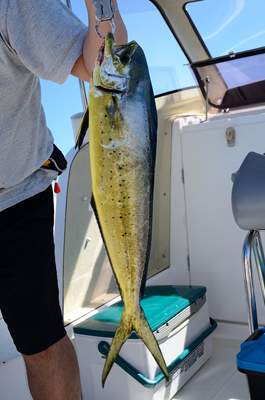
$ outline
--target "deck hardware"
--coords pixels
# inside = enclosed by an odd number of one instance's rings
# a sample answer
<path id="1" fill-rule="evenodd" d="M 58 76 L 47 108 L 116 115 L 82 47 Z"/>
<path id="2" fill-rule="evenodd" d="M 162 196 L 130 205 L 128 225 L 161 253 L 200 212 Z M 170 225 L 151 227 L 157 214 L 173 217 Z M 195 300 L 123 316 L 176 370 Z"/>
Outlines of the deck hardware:
<path id="1" fill-rule="evenodd" d="M 234 127 L 228 127 L 226 130 L 226 135 L 227 143 L 228 147 L 233 147 L 235 144 L 235 131 Z"/>
<path id="2" fill-rule="evenodd" d="M 207 122 L 208 120 L 208 114 L 209 106 L 208 102 L 209 98 L 209 85 L 210 81 L 208 75 L 205 79 L 205 84 L 206 100 L 206 106 L 205 110 L 206 116 L 204 121 L 201 121 L 201 123 Z"/>
<path id="3" fill-rule="evenodd" d="M 91 242 L 92 239 L 90 238 L 86 238 L 86 239 L 84 248 L 85 250 L 89 242 Z"/>
<path id="4" fill-rule="evenodd" d="M 112 34 L 114 35 L 115 31 L 114 14 L 114 13 L 117 9 L 116 6 L 111 6 L 111 0 L 93 0 L 92 4 L 94 5 L 96 9 L 95 22 L 95 28 L 97 35 L 102 39 L 106 39 L 99 32 L 99 28 L 102 21 L 104 22 L 107 21 L 109 22 L 112 28 Z"/>
<path id="5" fill-rule="evenodd" d="M 229 54 L 230 58 L 235 58 L 235 54 L 236 55 L 234 51 L 230 51 Z"/>
<path id="6" fill-rule="evenodd" d="M 227 109 L 223 109 L 222 112 L 222 113 L 226 114 L 224 113 L 229 113 L 230 112 L 230 108 L 225 108 Z"/>

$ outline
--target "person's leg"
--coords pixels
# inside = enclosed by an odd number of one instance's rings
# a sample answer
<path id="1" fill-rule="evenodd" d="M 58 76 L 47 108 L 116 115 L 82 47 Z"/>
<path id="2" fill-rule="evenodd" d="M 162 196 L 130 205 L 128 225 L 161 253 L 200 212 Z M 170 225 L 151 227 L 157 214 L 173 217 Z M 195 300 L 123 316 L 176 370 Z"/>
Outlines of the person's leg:
<path id="1" fill-rule="evenodd" d="M 47 349 L 37 354 L 29 356 L 23 356 L 26 366 L 30 391 L 34 400 L 81 400 L 81 394 L 79 369 L 75 352 L 71 342 L 67 335 L 64 338 Z"/>
<path id="2" fill-rule="evenodd" d="M 0 260 L 0 308 L 4 319 L 18 351 L 23 355 L 28 373 L 30 389 L 34 395 L 34 399 L 69 399 L 65 395 L 65 391 L 73 393 L 71 399 L 80 399 L 80 388 L 78 366 L 73 346 L 66 335 L 59 303 L 59 295 L 54 253 L 53 232 L 53 197 L 51 187 L 49 189 L 0 213 Z M 60 398 L 58 393 L 64 393 Z"/>

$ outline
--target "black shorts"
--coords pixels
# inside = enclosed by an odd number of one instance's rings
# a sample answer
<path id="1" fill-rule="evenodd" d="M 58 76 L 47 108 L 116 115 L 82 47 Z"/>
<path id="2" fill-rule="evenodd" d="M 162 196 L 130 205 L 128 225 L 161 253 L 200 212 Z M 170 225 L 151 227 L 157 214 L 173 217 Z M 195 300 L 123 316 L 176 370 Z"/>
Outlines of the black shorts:
<path id="1" fill-rule="evenodd" d="M 61 309 L 59 303 L 57 275 L 55 263 L 53 235 L 53 199 L 52 188 L 50 187 L 44 191 L 1 212 L 0 213 L 0 309 L 18 351 L 26 356 L 38 353 L 46 349 L 64 337 L 66 333 L 63 325 Z"/>

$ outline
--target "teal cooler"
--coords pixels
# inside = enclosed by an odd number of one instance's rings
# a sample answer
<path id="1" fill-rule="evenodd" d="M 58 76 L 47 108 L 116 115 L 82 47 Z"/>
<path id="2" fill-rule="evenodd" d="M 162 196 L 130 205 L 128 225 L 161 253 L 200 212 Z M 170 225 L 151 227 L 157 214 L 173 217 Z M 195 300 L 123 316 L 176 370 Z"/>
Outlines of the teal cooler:
<path id="1" fill-rule="evenodd" d="M 170 378 L 168 383 L 151 354 L 137 334 L 133 332 L 123 346 L 107 378 L 104 389 L 101 385 L 102 371 L 109 348 L 118 326 L 123 308 L 123 301 L 120 301 L 96 314 L 74 327 L 76 349 L 80 368 L 83 398 L 85 400 L 150 400 L 169 400 L 201 366 L 205 363 L 212 353 L 212 341 L 211 334 L 217 325 L 209 316 L 205 287 L 197 286 L 148 286 L 145 290 L 141 305 L 162 352 L 169 370 Z"/>
<path id="2" fill-rule="evenodd" d="M 240 372 L 246 374 L 249 388 L 250 398 L 253 400 L 264 400 L 265 394 L 265 332 L 265 328 L 262 328 L 255 331 L 245 342 L 241 344 L 241 351 L 237 355 L 237 367 Z"/>

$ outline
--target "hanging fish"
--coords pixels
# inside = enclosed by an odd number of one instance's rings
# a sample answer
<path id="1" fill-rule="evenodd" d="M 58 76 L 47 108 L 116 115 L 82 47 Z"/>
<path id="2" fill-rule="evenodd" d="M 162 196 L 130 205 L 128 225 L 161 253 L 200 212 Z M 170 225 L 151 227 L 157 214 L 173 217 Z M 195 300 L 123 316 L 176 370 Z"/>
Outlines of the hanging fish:
<path id="1" fill-rule="evenodd" d="M 123 344 L 133 331 L 142 339 L 156 360 L 168 380 L 168 371 L 162 354 L 139 302 L 144 292 L 149 258 L 151 237 L 152 205 L 156 149 L 157 115 L 154 97 L 145 56 L 140 46 L 134 41 L 124 45 L 116 45 L 112 34 L 108 33 L 95 63 L 89 91 L 89 130 L 93 204 L 105 245 L 124 303 L 124 307 L 119 325 L 110 347 L 103 371 L 102 380 L 103 387 L 110 370 Z M 88 123 L 87 114 L 81 123 L 76 145 L 81 145 Z"/>

